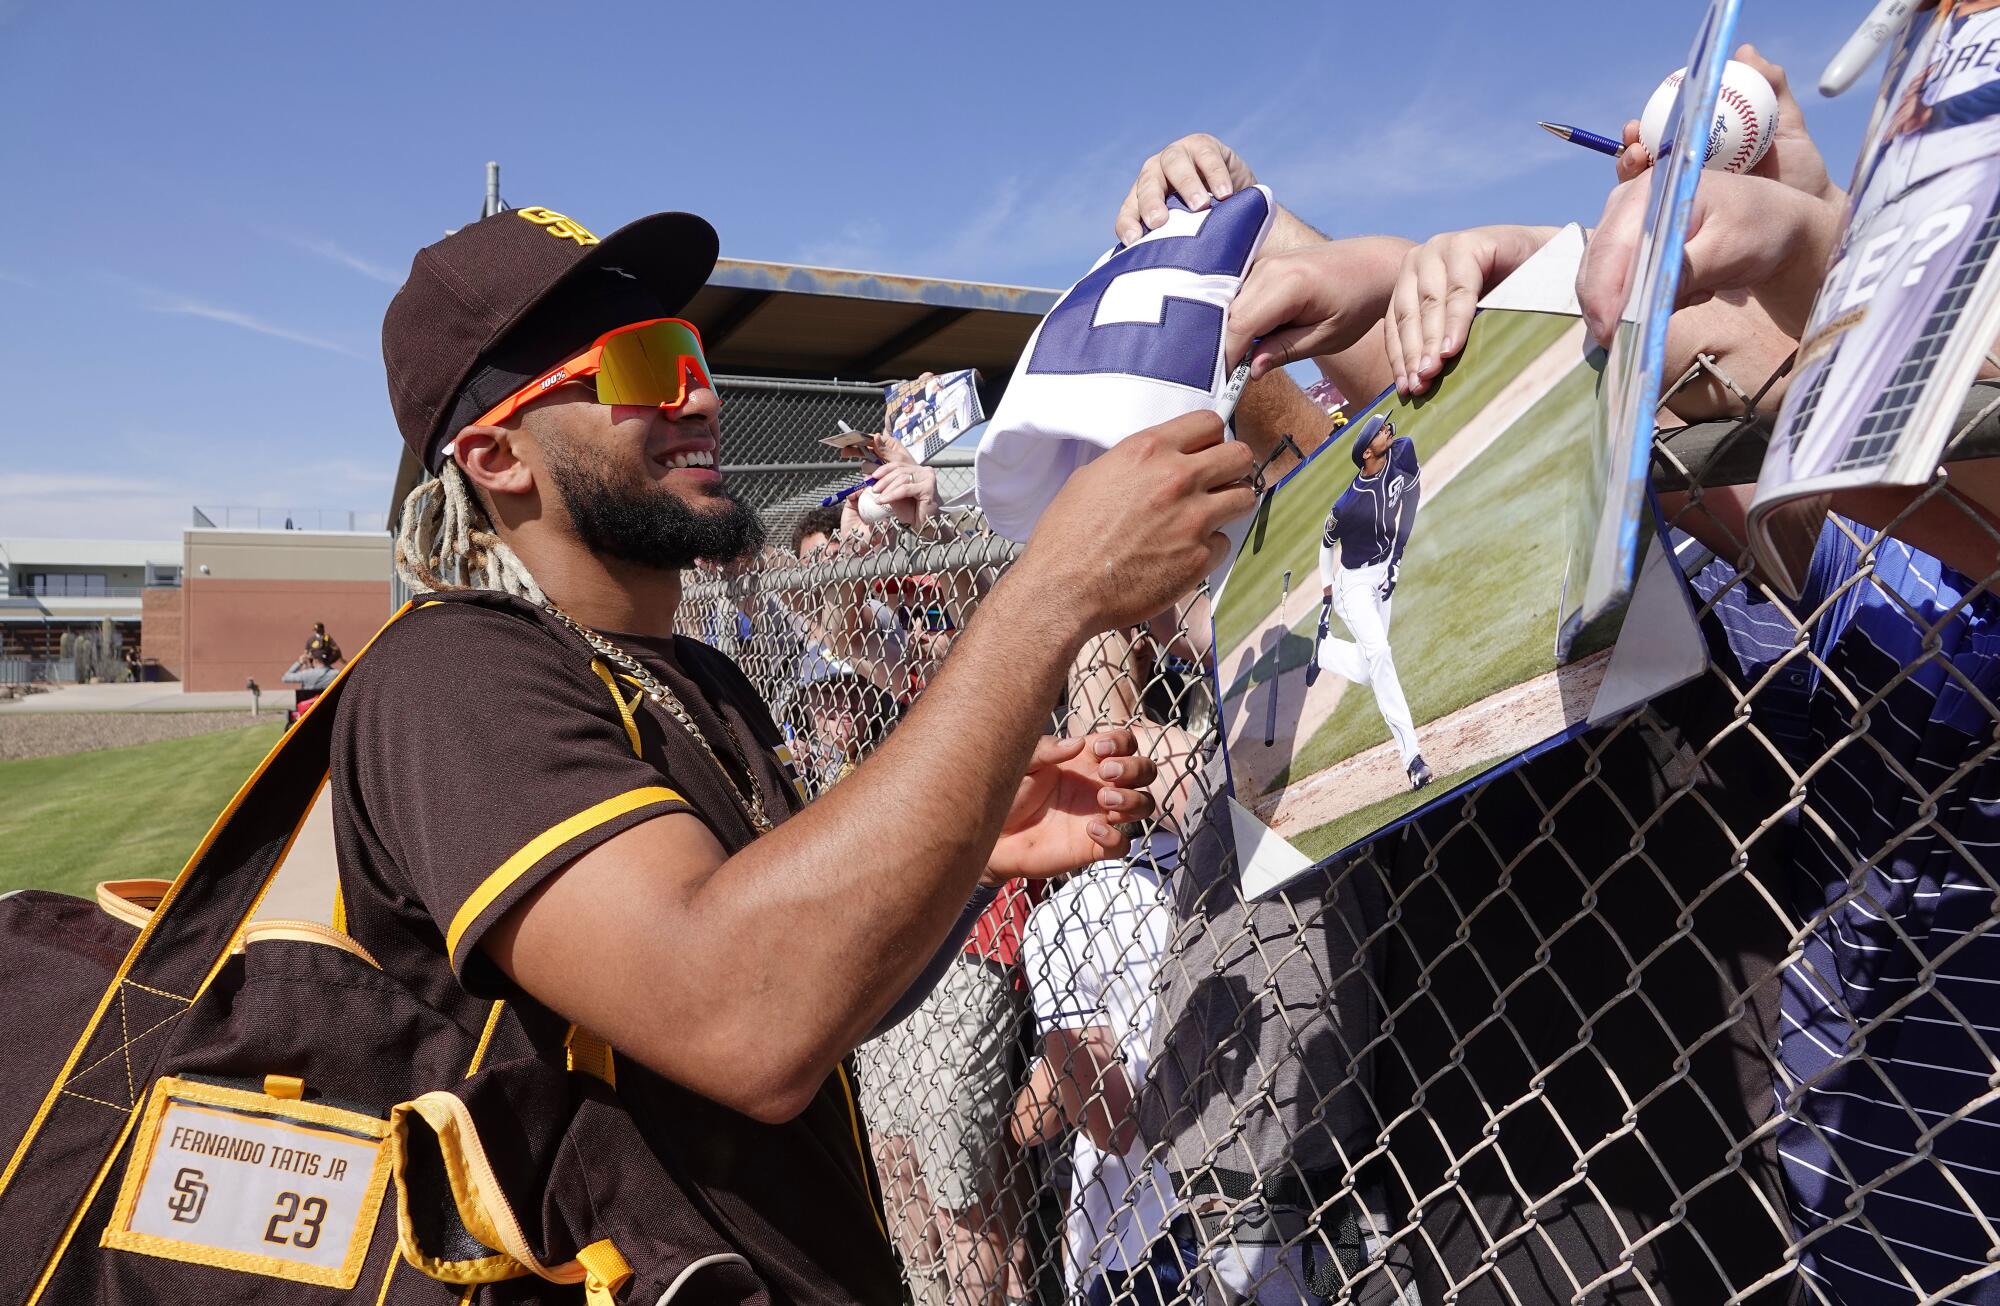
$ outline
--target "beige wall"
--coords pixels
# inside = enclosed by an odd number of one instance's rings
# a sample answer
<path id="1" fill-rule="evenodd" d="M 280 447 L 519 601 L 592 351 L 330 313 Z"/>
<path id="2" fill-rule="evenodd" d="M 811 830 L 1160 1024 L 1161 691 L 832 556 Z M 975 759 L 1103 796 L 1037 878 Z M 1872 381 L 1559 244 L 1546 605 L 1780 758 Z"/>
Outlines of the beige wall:
<path id="1" fill-rule="evenodd" d="M 315 622 L 322 622 L 347 656 L 355 655 L 390 616 L 390 589 L 387 577 L 374 581 L 223 579 L 194 575 L 183 586 L 184 651 L 181 676 L 188 692 L 244 688 L 246 678 L 255 678 L 266 694 L 290 693 L 279 678 L 303 650 Z"/>
<path id="2" fill-rule="evenodd" d="M 192 529 L 184 532 L 184 579 L 379 582 L 386 586 L 391 573 L 391 542 L 386 533 Z"/>

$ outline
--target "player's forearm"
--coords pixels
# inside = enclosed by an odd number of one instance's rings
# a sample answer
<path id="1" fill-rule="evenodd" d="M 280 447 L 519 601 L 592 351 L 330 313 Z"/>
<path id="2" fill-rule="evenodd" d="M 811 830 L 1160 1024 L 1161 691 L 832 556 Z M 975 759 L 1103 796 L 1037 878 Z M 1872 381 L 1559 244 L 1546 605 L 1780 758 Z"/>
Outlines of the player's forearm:
<path id="1" fill-rule="evenodd" d="M 1419 485 L 1413 484 L 1404 491 L 1398 511 L 1397 529 L 1391 559 L 1400 563 L 1413 532 L 1415 519 L 1417 515 L 1421 491 Z"/>
<path id="2" fill-rule="evenodd" d="M 1377 320 L 1356 344 L 1336 354 L 1316 356 L 1314 361 L 1323 376 L 1332 382 L 1350 402 L 1350 412 L 1357 411 L 1392 384 L 1393 377 L 1385 343 L 1387 323 Z M 1377 319 L 1386 311 L 1386 297 L 1383 306 L 1376 314 Z"/>
<path id="3" fill-rule="evenodd" d="M 702 890 L 710 900 L 698 933 L 718 967 L 735 969 L 741 1019 L 771 1048 L 782 1091 L 808 1095 L 918 977 L 978 882 L 1081 640 L 1024 578 L 997 585 L 933 682 L 877 752 L 805 810 L 730 859 Z M 772 918 L 812 922 L 811 945 L 773 951 L 768 945 Z"/>
<path id="4" fill-rule="evenodd" d="M 1323 243 L 1329 238 L 1305 222 L 1290 210 L 1279 203 L 1260 254 L 1274 254 L 1309 245 Z"/>

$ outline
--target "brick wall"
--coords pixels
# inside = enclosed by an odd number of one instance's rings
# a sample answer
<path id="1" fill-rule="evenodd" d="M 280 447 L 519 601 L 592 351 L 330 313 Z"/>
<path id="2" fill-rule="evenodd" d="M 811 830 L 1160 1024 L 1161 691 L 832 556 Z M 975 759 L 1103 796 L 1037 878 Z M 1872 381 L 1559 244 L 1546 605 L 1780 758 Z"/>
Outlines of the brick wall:
<path id="1" fill-rule="evenodd" d="M 182 680 L 184 654 L 183 591 L 179 588 L 161 587 L 144 589 L 141 594 L 140 657 L 157 661 L 158 668 L 153 674 L 164 680 Z"/>
<path id="2" fill-rule="evenodd" d="M 267 694 L 289 690 L 279 678 L 302 651 L 315 622 L 322 622 L 347 656 L 354 655 L 391 615 L 389 582 L 229 579 L 194 577 L 185 582 L 182 678 L 190 692 L 239 689 L 252 677 Z"/>

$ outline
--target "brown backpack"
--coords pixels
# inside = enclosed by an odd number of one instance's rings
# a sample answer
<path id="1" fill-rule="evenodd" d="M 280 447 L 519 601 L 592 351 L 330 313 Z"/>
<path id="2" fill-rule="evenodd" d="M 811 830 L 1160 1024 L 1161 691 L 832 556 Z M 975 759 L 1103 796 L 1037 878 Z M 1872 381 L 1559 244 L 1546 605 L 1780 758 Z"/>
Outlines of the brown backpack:
<path id="1" fill-rule="evenodd" d="M 250 921 L 324 782 L 340 689 L 365 648 L 271 751 L 229 803 L 175 881 L 108 881 L 96 902 L 30 889 L 0 897 L 0 985 L 9 1018 L 0 1024 L 0 1175 L 0 1301 L 51 1304 L 339 1302 L 444 1306 L 489 1283 L 496 1302 L 665 1303 L 694 1280 L 704 1301 L 766 1301 L 748 1263 L 653 1158 L 617 1096 L 607 1048 L 573 1029 L 568 1064 L 531 1054 L 496 1001 L 474 1029 L 431 1008 L 343 932 L 313 922 Z M 549 634 L 587 648 L 549 621 Z"/>

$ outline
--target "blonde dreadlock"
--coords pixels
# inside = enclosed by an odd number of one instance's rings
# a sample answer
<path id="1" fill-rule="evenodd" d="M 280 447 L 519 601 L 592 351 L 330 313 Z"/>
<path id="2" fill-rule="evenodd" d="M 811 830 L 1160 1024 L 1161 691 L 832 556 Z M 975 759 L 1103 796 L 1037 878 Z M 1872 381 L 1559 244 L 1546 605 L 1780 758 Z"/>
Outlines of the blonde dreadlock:
<path id="1" fill-rule="evenodd" d="M 486 589 L 497 590 L 539 604 L 546 602 L 542 591 L 517 554 L 498 537 L 485 510 L 455 461 L 447 461 L 439 477 L 419 484 L 404 501 L 394 555 L 398 576 L 413 590 Z"/>

